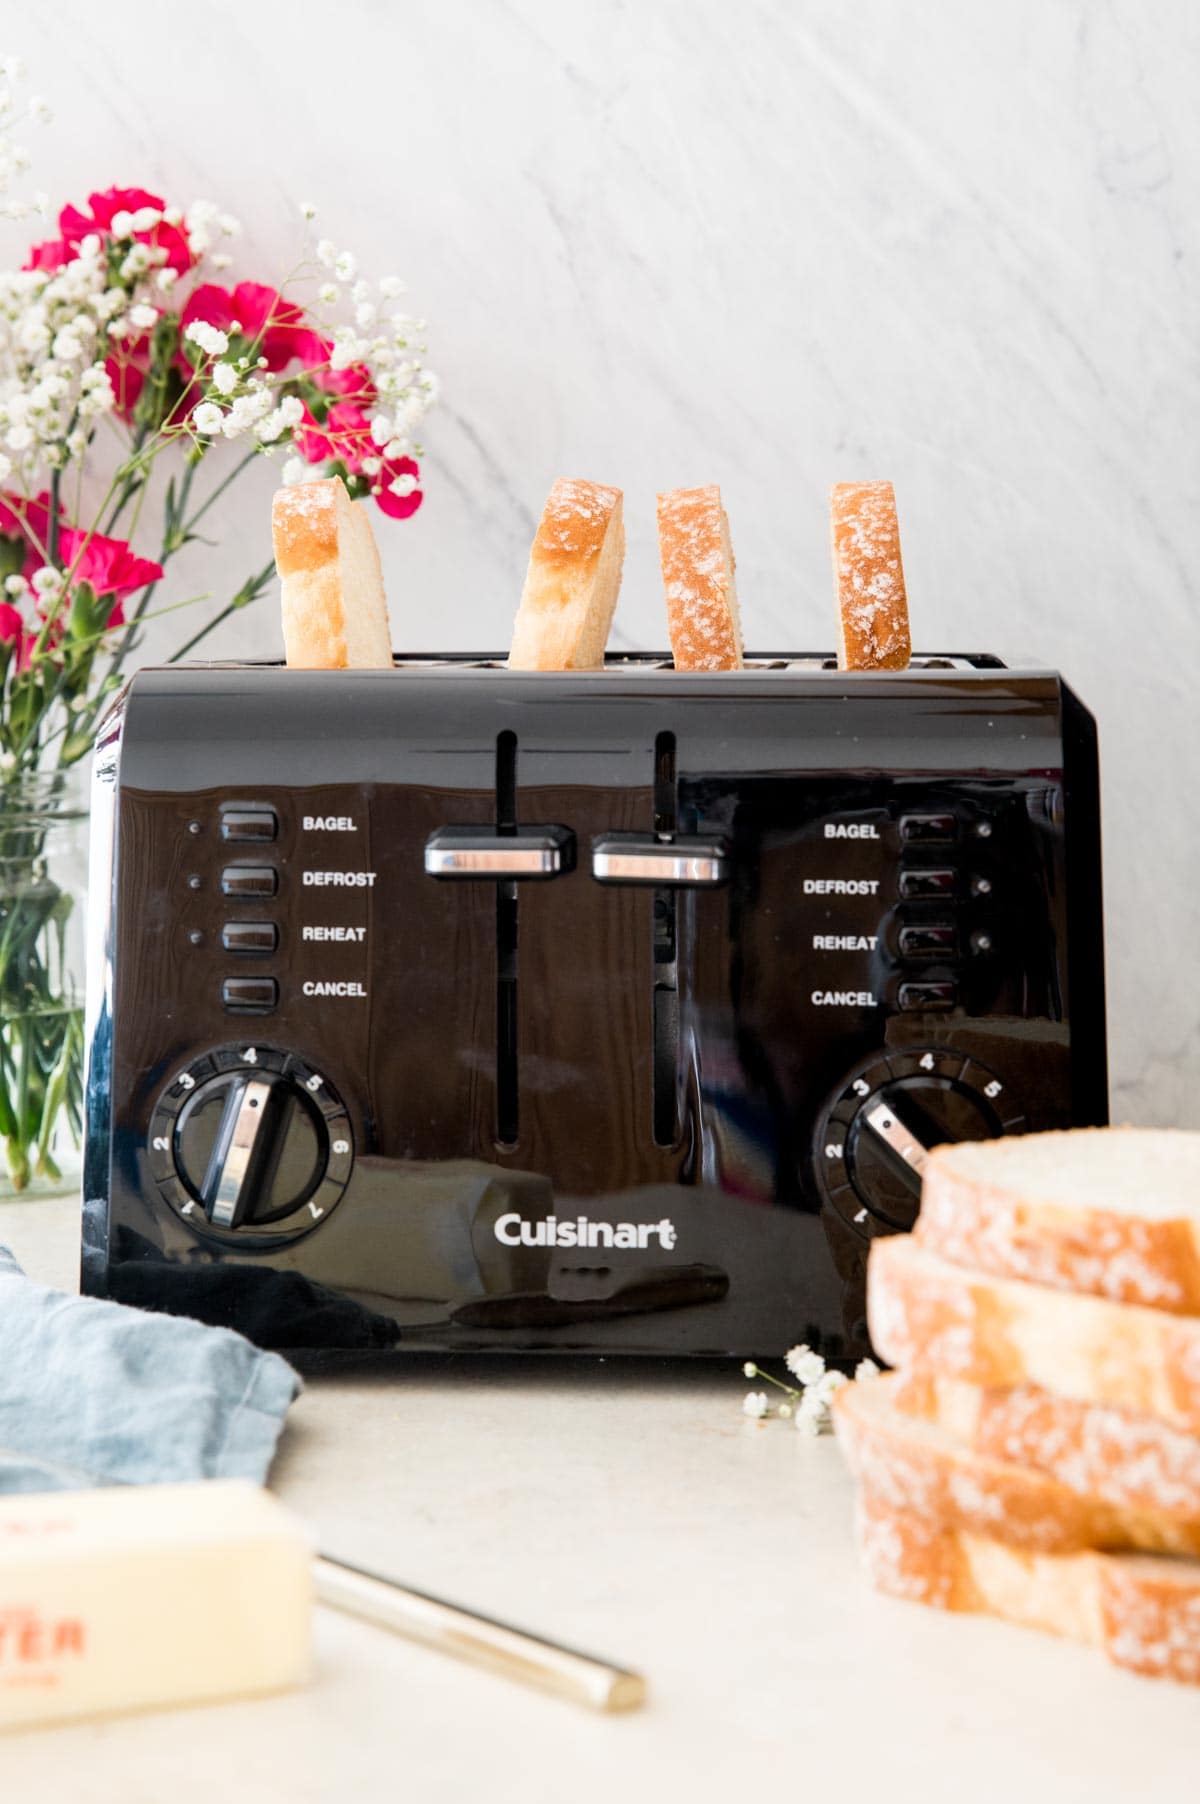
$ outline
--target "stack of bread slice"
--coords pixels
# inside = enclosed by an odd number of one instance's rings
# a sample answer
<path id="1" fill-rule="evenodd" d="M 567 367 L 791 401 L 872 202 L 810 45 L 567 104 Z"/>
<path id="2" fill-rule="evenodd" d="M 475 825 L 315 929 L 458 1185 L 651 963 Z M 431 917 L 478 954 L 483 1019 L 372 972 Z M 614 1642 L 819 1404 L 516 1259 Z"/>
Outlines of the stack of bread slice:
<path id="1" fill-rule="evenodd" d="M 833 1409 L 837 1434 L 859 1486 L 859 1545 L 867 1577 L 880 1591 L 951 1610 L 984 1612 L 1100 1646 L 1115 1663 L 1149 1674 L 1200 1684 L 1200 1134 L 1120 1128 L 1049 1134 L 939 1148 L 929 1158 L 915 1233 L 878 1240 L 868 1263 L 868 1315 L 875 1349 L 896 1370 L 843 1387 Z"/>

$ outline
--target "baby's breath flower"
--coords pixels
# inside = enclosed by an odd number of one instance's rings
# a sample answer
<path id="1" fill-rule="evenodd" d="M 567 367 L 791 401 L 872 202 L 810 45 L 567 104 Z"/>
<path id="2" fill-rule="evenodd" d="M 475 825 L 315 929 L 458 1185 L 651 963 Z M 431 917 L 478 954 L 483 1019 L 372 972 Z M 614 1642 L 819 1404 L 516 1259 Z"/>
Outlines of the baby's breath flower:
<path id="1" fill-rule="evenodd" d="M 18 598 L 28 592 L 29 585 L 25 578 L 18 573 L 8 577 L 5 582 L 5 590 L 11 597 Z"/>
<path id="2" fill-rule="evenodd" d="M 343 251 L 336 258 L 333 266 L 335 275 L 340 282 L 345 283 L 353 281 L 357 271 L 357 260 L 351 252 Z"/>
<path id="3" fill-rule="evenodd" d="M 201 402 L 195 409 L 192 415 L 192 421 L 196 431 L 203 436 L 213 436 L 222 430 L 225 417 L 223 410 L 212 402 Z"/>
<path id="4" fill-rule="evenodd" d="M 397 298 L 406 292 L 406 284 L 398 278 L 393 276 L 383 277 L 379 284 L 380 294 L 386 299 L 393 299 Z"/>
<path id="5" fill-rule="evenodd" d="M 47 100 L 43 96 L 38 95 L 30 97 L 29 106 L 29 112 L 36 121 L 43 124 L 50 124 L 53 119 L 53 111 Z"/>
<path id="6" fill-rule="evenodd" d="M 207 355 L 220 357 L 227 351 L 229 346 L 229 339 L 225 332 L 205 321 L 197 319 L 190 322 L 184 331 L 184 337 L 198 345 Z"/>
<path id="7" fill-rule="evenodd" d="M 746 1361 L 743 1366 L 743 1375 L 747 1378 L 755 1378 L 758 1374 L 758 1367 L 753 1361 Z"/>
<path id="8" fill-rule="evenodd" d="M 826 1369 L 824 1360 L 820 1354 L 816 1353 L 804 1342 L 788 1350 L 785 1356 L 785 1363 L 789 1371 L 803 1387 L 816 1383 L 825 1373 Z"/>
<path id="9" fill-rule="evenodd" d="M 854 1376 L 856 1382 L 861 1382 L 880 1375 L 880 1368 L 875 1361 L 869 1358 L 865 1358 L 858 1363 L 855 1369 Z"/>
<path id="10" fill-rule="evenodd" d="M 794 1412 L 791 1404 L 787 1402 L 781 1402 L 777 1408 L 777 1413 L 779 1417 L 786 1420 L 790 1418 Z"/>
<path id="11" fill-rule="evenodd" d="M 222 271 L 232 267 L 234 259 L 229 253 L 215 253 L 210 260 L 212 268 L 218 271 Z"/>
<path id="12" fill-rule="evenodd" d="M 285 396 L 280 402 L 278 410 L 286 427 L 290 428 L 299 424 L 303 418 L 304 412 L 304 405 L 297 396 Z"/>
<path id="13" fill-rule="evenodd" d="M 151 330 L 156 323 L 159 316 L 157 309 L 145 303 L 141 303 L 130 309 L 129 318 L 132 324 L 139 329 L 145 331 Z"/>
<path id="14" fill-rule="evenodd" d="M 299 202 L 299 210 L 303 219 L 307 221 L 313 220 L 316 216 L 317 210 L 315 206 L 310 202 L 303 200 Z"/>
<path id="15" fill-rule="evenodd" d="M 317 299 L 323 305 L 329 306 L 336 305 L 340 298 L 341 291 L 335 283 L 322 283 L 317 290 Z"/>
<path id="16" fill-rule="evenodd" d="M 304 481 L 308 473 L 309 467 L 301 457 L 294 456 L 289 458 L 284 462 L 281 474 L 284 485 L 291 486 Z"/>
<path id="17" fill-rule="evenodd" d="M 123 240 L 128 238 L 132 235 L 134 228 L 134 220 L 133 215 L 130 211 L 122 209 L 114 213 L 111 224 L 112 233 L 115 238 Z"/>
<path id="18" fill-rule="evenodd" d="M 230 396 L 238 385 L 239 379 L 237 370 L 229 362 L 217 362 L 212 371 L 212 383 L 216 390 L 223 396 Z"/>
<path id="19" fill-rule="evenodd" d="M 765 1392 L 757 1392 L 751 1391 L 746 1394 L 743 1401 L 743 1413 L 752 1418 L 761 1419 L 767 1415 L 769 1407 L 768 1399 Z"/>
<path id="20" fill-rule="evenodd" d="M 162 220 L 162 214 L 159 209 L 149 206 L 145 206 L 135 211 L 132 217 L 133 230 L 141 232 L 151 230 Z"/>
<path id="21" fill-rule="evenodd" d="M 173 267 L 165 267 L 157 272 L 154 278 L 156 287 L 162 292 L 167 293 L 174 287 L 178 280 L 178 273 Z"/>
<path id="22" fill-rule="evenodd" d="M 333 268 L 337 262 L 338 254 L 335 246 L 329 239 L 321 239 L 316 246 L 316 256 L 319 262 L 326 268 Z"/>

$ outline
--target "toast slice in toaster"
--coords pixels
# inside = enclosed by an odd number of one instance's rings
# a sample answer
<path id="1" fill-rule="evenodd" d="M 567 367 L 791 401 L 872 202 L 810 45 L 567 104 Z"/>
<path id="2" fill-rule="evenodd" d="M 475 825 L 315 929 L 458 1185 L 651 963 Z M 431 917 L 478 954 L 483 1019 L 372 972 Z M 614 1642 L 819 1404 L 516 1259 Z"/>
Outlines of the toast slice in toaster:
<path id="1" fill-rule="evenodd" d="M 1060 1397 L 1032 1385 L 987 1388 L 918 1371 L 908 1371 L 889 1377 L 890 1395 L 896 1410 L 937 1425 L 978 1454 L 1035 1469 L 1071 1489 L 1124 1510 L 1170 1513 L 1200 1522 L 1200 1438 L 1168 1426 L 1147 1415 Z"/>
<path id="2" fill-rule="evenodd" d="M 1149 1676 L 1200 1684 L 1200 1562 L 1153 1554 L 1086 1551 L 1068 1554 L 1038 1554 L 1004 1545 L 995 1539 L 932 1522 L 863 1493 L 858 1506 L 858 1535 L 861 1564 L 872 1587 L 891 1596 L 951 1611 L 982 1613 L 1101 1648 L 1111 1662 Z"/>
<path id="3" fill-rule="evenodd" d="M 272 527 L 276 566 L 282 582 L 282 620 L 287 666 L 321 669 L 392 668 L 393 657 L 380 560 L 365 502 L 353 502 L 339 477 L 278 489 L 273 500 Z"/>
<path id="4" fill-rule="evenodd" d="M 911 657 L 909 622 L 894 491 L 891 482 L 836 483 L 831 489 L 831 535 L 839 638 L 838 666 L 846 670 L 904 669 Z"/>
<path id="5" fill-rule="evenodd" d="M 965 1532 L 990 1535 L 1001 1542 L 1035 1552 L 1072 1552 L 1083 1548 L 1114 1547 L 1193 1556 L 1200 1554 L 1200 1514 L 1183 1509 L 1130 1507 L 1086 1494 L 1039 1470 L 981 1452 L 956 1437 L 939 1423 L 897 1409 L 895 1377 L 877 1376 L 845 1386 L 834 1396 L 834 1425 L 846 1462 L 866 1494 L 888 1505 Z"/>
<path id="6" fill-rule="evenodd" d="M 507 663 L 514 670 L 577 670 L 601 667 L 620 587 L 625 547 L 621 490 L 583 480 L 561 478 L 554 483 L 534 539 Z"/>
<path id="7" fill-rule="evenodd" d="M 1147 1414 L 1192 1434 L 1200 1433 L 1200 1319 L 1012 1279 L 998 1278 L 946 1262 L 930 1252 L 911 1234 L 878 1239 L 872 1245 L 868 1268 L 868 1322 L 872 1342 L 885 1362 L 990 1388 L 1030 1384 L 1067 1398 Z"/>
<path id="8" fill-rule="evenodd" d="M 928 1249 L 955 1263 L 976 1266 L 993 1273 L 1181 1313 L 1200 1314 L 1200 1133 L 1123 1127 L 1050 1132 L 938 1147 L 931 1153 L 924 1177 L 917 1237 Z"/>
<path id="9" fill-rule="evenodd" d="M 717 485 L 669 491 L 658 495 L 658 532 L 670 638 L 676 670 L 734 670 L 743 666 L 743 642 L 728 521 Z"/>

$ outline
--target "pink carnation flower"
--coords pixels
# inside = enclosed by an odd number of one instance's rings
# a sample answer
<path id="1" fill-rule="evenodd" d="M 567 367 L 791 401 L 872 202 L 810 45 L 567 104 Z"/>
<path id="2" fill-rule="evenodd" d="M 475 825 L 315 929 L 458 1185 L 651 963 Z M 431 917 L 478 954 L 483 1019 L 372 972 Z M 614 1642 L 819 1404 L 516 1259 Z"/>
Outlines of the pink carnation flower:
<path id="1" fill-rule="evenodd" d="M 395 494 L 390 485 L 400 476 L 419 477 L 419 464 L 409 456 L 387 459 L 373 439 L 367 414 L 353 401 L 337 401 L 330 406 L 324 424 L 319 423 L 306 407 L 303 419 L 292 435 L 296 448 L 305 461 L 312 464 L 339 460 L 351 474 L 363 476 L 369 481 L 372 495 L 382 512 L 394 518 L 408 518 L 419 508 L 424 497 L 417 486 L 405 495 Z M 381 458 L 381 468 L 370 477 L 365 476 L 363 465 L 367 458 Z"/>
<path id="2" fill-rule="evenodd" d="M 61 210 L 58 221 L 60 238 L 32 246 L 25 264 L 26 269 L 56 270 L 76 255 L 81 241 L 92 233 L 111 237 L 113 220 L 120 211 L 135 213 L 146 207 L 162 212 L 166 204 L 162 198 L 141 188 L 113 188 L 88 195 L 87 212 L 68 204 Z M 197 260 L 189 245 L 185 220 L 173 226 L 161 220 L 148 230 L 134 231 L 134 241 L 167 251 L 166 264 L 182 275 L 192 268 Z"/>
<path id="3" fill-rule="evenodd" d="M 285 300 L 276 288 L 256 282 L 242 282 L 230 291 L 210 282 L 198 286 L 187 301 L 181 319 L 181 332 L 185 333 L 189 324 L 198 319 L 230 335 L 236 330 L 241 336 L 256 342 L 258 355 L 265 357 L 270 371 L 278 373 L 294 358 L 304 356 L 306 343 L 313 335 L 305 326 L 301 308 Z"/>

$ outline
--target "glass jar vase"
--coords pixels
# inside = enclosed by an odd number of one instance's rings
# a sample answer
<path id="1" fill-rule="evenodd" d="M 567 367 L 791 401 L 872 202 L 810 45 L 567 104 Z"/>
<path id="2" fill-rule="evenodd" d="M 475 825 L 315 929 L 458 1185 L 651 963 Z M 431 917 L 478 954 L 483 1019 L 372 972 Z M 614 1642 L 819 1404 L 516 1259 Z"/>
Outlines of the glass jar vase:
<path id="1" fill-rule="evenodd" d="M 83 1079 L 84 890 L 87 870 L 87 818 L 82 775 L 77 769 L 66 773 L 13 773 L 0 778 L 0 1199 L 63 1194 L 78 1186 L 81 1162 Z"/>

